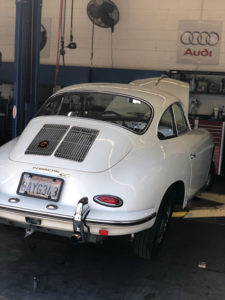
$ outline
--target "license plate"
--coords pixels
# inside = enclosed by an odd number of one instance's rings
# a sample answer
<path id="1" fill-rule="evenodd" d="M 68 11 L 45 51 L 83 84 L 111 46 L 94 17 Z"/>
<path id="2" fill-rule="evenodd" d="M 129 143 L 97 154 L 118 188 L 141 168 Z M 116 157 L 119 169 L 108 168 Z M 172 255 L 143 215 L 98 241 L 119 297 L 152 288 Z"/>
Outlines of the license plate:
<path id="1" fill-rule="evenodd" d="M 63 179 L 40 175 L 28 173 L 23 173 L 17 191 L 18 194 L 21 195 L 38 198 L 55 201 L 58 201 L 61 191 L 64 180 Z"/>

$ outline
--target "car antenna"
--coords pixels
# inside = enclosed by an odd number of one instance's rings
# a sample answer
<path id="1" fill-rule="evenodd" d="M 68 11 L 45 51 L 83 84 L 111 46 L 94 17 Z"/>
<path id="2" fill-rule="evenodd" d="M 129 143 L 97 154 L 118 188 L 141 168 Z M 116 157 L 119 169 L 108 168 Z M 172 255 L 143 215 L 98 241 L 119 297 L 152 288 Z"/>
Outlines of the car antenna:
<path id="1" fill-rule="evenodd" d="M 164 74 L 160 76 L 155 84 L 156 87 L 158 84 L 159 84 L 162 79 L 168 78 L 168 76 Z"/>

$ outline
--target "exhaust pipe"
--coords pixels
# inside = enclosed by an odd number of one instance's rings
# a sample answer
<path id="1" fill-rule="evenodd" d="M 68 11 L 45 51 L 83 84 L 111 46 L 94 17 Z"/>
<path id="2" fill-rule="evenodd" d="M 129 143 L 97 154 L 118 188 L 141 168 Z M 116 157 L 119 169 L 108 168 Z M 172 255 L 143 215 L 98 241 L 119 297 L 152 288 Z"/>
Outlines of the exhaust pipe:
<path id="1" fill-rule="evenodd" d="M 35 230 L 33 227 L 29 227 L 25 229 L 25 234 L 24 238 L 26 238 L 33 234 Z"/>
<path id="2" fill-rule="evenodd" d="M 81 239 L 81 234 L 77 233 L 74 233 L 71 238 L 71 242 L 74 244 L 79 243 L 77 242 L 81 241 L 82 237 Z"/>

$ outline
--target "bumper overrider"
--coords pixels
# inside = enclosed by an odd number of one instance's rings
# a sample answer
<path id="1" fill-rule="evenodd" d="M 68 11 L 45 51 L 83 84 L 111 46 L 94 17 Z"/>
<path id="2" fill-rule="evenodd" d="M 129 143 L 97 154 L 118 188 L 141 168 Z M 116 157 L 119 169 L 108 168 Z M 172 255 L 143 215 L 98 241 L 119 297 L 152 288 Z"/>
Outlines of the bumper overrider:
<path id="1" fill-rule="evenodd" d="M 64 215 L 25 209 L 20 207 L 6 205 L 0 204 L 0 223 L 8 224 L 25 228 L 25 238 L 35 231 L 42 231 L 71 237 L 79 242 L 95 241 L 92 236 L 111 235 L 120 235 L 131 234 L 143 230 L 152 226 L 156 216 L 156 212 L 152 209 L 134 214 L 132 215 L 130 219 L 112 220 L 103 219 L 98 216 L 91 214 L 91 210 L 88 204 L 88 199 L 85 197 L 78 202 L 75 212 L 73 216 Z"/>

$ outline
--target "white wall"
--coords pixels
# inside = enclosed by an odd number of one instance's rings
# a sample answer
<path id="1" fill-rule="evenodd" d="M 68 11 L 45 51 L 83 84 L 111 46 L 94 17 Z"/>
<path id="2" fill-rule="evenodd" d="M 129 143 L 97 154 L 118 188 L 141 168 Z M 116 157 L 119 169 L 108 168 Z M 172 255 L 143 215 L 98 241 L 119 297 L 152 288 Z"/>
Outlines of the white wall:
<path id="1" fill-rule="evenodd" d="M 14 47 L 15 25 L 15 21 L 16 11 L 15 0 L 0 0 L 0 52 L 1 50 L 3 56 L 1 60 L 9 62 L 14 61 Z"/>
<path id="2" fill-rule="evenodd" d="M 204 70 L 225 71 L 225 0 L 114 0 L 120 11 L 120 20 L 119 24 L 115 26 L 115 31 L 112 35 L 110 29 L 95 28 L 94 55 L 94 66 L 102 67 L 132 68 L 158 70 L 181 69 L 192 69 Z M 220 58 L 219 65 L 209 65 L 196 67 L 192 65 L 180 65 L 176 64 L 176 53 L 178 21 L 186 19 L 200 19 L 201 15 L 203 20 L 224 20 Z M 92 25 L 86 14 L 86 8 L 89 0 L 75 0 L 74 33 L 74 37 L 78 47 L 76 50 L 66 49 L 66 65 L 90 66 L 91 39 Z M 0 51 L 2 51 L 4 61 L 14 61 L 14 47 L 15 5 L 15 0 L 0 0 Z M 59 4 L 60 0 L 43 0 L 42 16 L 46 18 L 51 18 L 51 40 L 50 57 L 41 59 L 41 63 L 48 64 L 55 64 L 56 58 L 57 32 L 58 28 L 59 8 Z M 67 0 L 67 8 L 66 45 L 69 40 L 70 2 L 71 1 Z M 111 37 L 112 39 L 112 52 L 111 49 Z"/>

